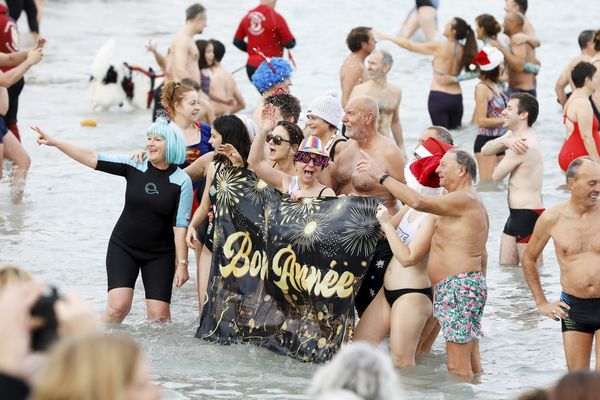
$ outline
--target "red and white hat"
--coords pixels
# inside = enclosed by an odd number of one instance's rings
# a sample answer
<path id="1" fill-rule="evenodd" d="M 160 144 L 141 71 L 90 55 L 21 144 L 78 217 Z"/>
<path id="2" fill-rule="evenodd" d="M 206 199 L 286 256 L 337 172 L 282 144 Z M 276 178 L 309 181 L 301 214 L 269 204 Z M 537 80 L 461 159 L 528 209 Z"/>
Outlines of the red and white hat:
<path id="1" fill-rule="evenodd" d="M 411 163 L 409 167 L 411 172 L 417 180 L 421 186 L 433 188 L 438 188 L 440 187 L 438 174 L 435 172 L 439 164 L 441 159 L 446 152 L 452 148 L 452 146 L 434 137 L 430 137 L 421 144 L 415 151 L 415 152 L 420 158 Z"/>
<path id="2" fill-rule="evenodd" d="M 434 137 L 430 137 L 415 149 L 414 153 L 421 158 L 431 156 L 435 154 L 440 154 L 443 156 L 446 152 L 452 148 L 452 146 Z"/>
<path id="3" fill-rule="evenodd" d="M 473 71 L 478 65 L 481 71 L 490 71 L 497 67 L 504 61 L 504 57 L 502 52 L 495 47 L 491 46 L 486 46 L 477 54 L 473 60 L 469 68 Z"/>

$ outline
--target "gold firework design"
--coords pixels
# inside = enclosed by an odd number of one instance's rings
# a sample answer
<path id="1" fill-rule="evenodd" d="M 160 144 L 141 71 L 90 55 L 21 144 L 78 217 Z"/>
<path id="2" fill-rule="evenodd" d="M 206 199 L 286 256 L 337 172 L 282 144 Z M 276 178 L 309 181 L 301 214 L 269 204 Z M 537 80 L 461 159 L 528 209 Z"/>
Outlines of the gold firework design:
<path id="1" fill-rule="evenodd" d="M 314 197 L 309 197 L 305 198 L 301 198 L 297 203 L 290 200 L 283 200 L 281 204 L 281 213 L 282 219 L 281 223 L 285 224 L 289 222 L 302 222 L 305 216 L 319 212 L 321 208 L 322 199 Z"/>
<path id="2" fill-rule="evenodd" d="M 221 170 L 215 177 L 217 215 L 221 216 L 229 212 L 229 209 L 239 202 L 238 194 L 243 193 L 244 183 L 247 179 L 243 172 L 243 169 L 226 167 Z"/>
<path id="3" fill-rule="evenodd" d="M 319 213 L 311 213 L 304 216 L 301 220 L 294 223 L 290 229 L 291 236 L 289 240 L 295 250 L 298 250 L 302 253 L 313 251 L 317 248 L 316 246 L 326 239 L 326 227 L 328 218 L 325 214 Z"/>
<path id="4" fill-rule="evenodd" d="M 252 203 L 256 205 L 260 205 L 265 206 L 273 203 L 277 196 L 275 189 L 271 187 L 265 182 L 254 175 L 248 175 L 248 183 L 244 189 L 244 193 L 245 197 L 249 198 Z"/>
<path id="5" fill-rule="evenodd" d="M 341 242 L 345 250 L 355 255 L 362 255 L 367 256 L 373 252 L 376 247 L 378 241 L 380 228 L 379 224 L 376 218 L 376 211 L 377 207 L 380 202 L 372 198 L 365 198 L 364 201 L 350 208 L 348 212 L 348 220 L 346 221 Z"/>

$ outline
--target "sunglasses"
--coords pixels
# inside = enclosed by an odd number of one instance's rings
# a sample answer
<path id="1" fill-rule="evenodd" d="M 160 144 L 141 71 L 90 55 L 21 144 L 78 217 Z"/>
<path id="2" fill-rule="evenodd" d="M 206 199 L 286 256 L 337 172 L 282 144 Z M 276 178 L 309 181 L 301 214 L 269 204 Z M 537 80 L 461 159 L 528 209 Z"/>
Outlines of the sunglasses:
<path id="1" fill-rule="evenodd" d="M 275 145 L 281 145 L 283 141 L 291 144 L 291 141 L 283 138 L 281 136 L 277 135 L 267 134 L 266 137 L 266 141 L 267 143 L 271 141 L 272 140 Z"/>
<path id="2" fill-rule="evenodd" d="M 315 167 L 321 166 L 326 168 L 329 162 L 329 157 L 324 156 L 317 154 L 299 151 L 295 153 L 294 161 L 300 161 L 307 164 L 312 160 Z"/>

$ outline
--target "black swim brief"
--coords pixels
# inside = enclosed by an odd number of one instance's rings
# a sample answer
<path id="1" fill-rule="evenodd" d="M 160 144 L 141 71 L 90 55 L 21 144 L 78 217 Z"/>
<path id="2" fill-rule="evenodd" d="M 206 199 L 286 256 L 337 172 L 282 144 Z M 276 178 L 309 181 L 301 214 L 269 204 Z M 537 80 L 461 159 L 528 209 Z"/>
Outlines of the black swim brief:
<path id="1" fill-rule="evenodd" d="M 497 138 L 496 136 L 477 135 L 477 136 L 474 143 L 474 153 L 481 153 L 481 150 L 484 145 L 488 142 Z M 496 154 L 496 156 L 503 156 L 505 155 L 505 151 Z"/>
<path id="2" fill-rule="evenodd" d="M 586 333 L 593 334 L 600 329 L 600 298 L 579 298 L 563 292 L 562 291 L 560 299 L 569 305 L 568 316 L 561 320 L 561 324 L 562 332 L 571 331 L 583 332 Z"/>
<path id="3" fill-rule="evenodd" d="M 407 288 L 390 290 L 384 287 L 384 294 L 388 304 L 392 307 L 395 301 L 402 296 L 406 294 L 413 293 L 419 293 L 424 295 L 428 297 L 433 304 L 433 292 L 432 287 L 417 289 L 411 288 Z"/>
<path id="4" fill-rule="evenodd" d="M 510 208 L 510 214 L 505 225 L 503 233 L 516 238 L 517 243 L 525 244 L 528 243 L 537 221 L 544 209 L 514 209 Z"/>

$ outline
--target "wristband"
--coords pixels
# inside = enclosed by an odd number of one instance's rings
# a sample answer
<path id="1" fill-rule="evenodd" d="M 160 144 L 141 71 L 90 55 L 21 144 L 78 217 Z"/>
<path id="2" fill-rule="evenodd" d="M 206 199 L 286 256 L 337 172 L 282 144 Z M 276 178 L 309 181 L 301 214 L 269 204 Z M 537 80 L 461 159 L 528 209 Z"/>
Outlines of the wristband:
<path id="1" fill-rule="evenodd" d="M 178 259 L 177 261 L 178 265 L 180 264 L 188 266 L 189 262 L 189 260 L 187 259 Z"/>
<path id="2" fill-rule="evenodd" d="M 386 173 L 382 175 L 379 181 L 379 182 L 382 186 L 384 182 L 389 176 L 390 178 L 390 174 L 388 173 Z"/>

